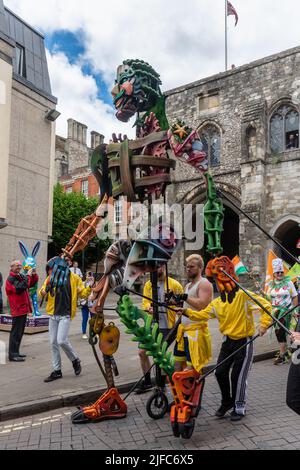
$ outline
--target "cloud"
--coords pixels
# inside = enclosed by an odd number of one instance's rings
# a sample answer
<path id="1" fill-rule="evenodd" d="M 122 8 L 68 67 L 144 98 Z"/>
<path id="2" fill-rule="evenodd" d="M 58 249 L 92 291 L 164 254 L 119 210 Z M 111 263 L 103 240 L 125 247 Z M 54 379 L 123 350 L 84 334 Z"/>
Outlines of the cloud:
<path id="1" fill-rule="evenodd" d="M 67 118 L 72 118 L 87 125 L 90 131 L 94 130 L 105 135 L 107 141 L 113 132 L 126 134 L 131 137 L 135 137 L 132 128 L 132 124 L 127 125 L 119 122 L 115 117 L 113 108 L 97 98 L 98 91 L 96 82 L 92 76 L 84 75 L 79 65 L 75 64 L 70 64 L 65 54 L 60 52 L 52 54 L 47 50 L 47 56 L 49 71 L 51 78 L 52 86 L 55 95 L 59 97 L 58 110 L 62 113 L 61 117 L 57 120 L 57 134 L 67 136 Z"/>
<path id="2" fill-rule="evenodd" d="M 32 25 L 48 34 L 63 29 L 73 32 L 84 31 L 83 37 L 85 52 L 81 60 L 89 65 L 94 74 L 99 74 L 108 87 L 113 83 L 116 68 L 123 59 L 130 58 L 140 58 L 147 61 L 161 74 L 164 91 L 206 77 L 224 70 L 224 0 L 153 0 L 146 2 L 139 0 L 110 0 L 104 3 L 97 0 L 86 0 L 83 5 L 81 0 L 4 0 L 5 4 Z M 300 15 L 300 3 L 293 0 L 250 0 L 231 0 L 239 15 L 239 24 L 234 28 L 234 17 L 228 17 L 229 66 L 233 63 L 238 66 L 300 44 L 298 32 L 298 19 Z M 51 79 L 54 94 L 59 97 L 59 106 L 65 108 L 63 103 L 68 102 L 68 109 L 74 111 L 83 118 L 88 118 L 89 111 L 93 113 L 87 120 L 96 125 L 95 110 L 101 118 L 97 127 L 110 128 L 113 119 L 112 112 L 98 99 L 93 87 L 96 83 L 81 74 L 79 63 L 75 75 L 68 74 L 69 81 L 64 84 L 65 77 L 58 77 L 58 70 L 51 66 Z M 78 90 L 78 86 L 81 82 L 85 91 L 90 86 L 90 93 L 81 95 L 81 101 L 72 101 L 71 91 L 75 78 L 74 88 Z M 119 130 L 123 126 L 116 121 L 114 129 Z M 53 55 L 52 61 L 62 60 L 59 55 Z M 62 64 L 69 71 L 68 63 Z M 87 105 L 83 100 L 88 97 Z"/>

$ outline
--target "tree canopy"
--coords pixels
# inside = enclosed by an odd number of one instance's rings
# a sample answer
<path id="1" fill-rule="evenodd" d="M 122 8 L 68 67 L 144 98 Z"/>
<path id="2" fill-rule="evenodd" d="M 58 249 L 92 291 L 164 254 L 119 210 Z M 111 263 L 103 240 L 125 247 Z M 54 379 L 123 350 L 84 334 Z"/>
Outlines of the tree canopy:
<path id="1" fill-rule="evenodd" d="M 93 213 L 99 205 L 99 200 L 96 198 L 87 198 L 81 193 L 65 193 L 61 185 L 57 184 L 54 189 L 53 210 L 53 233 L 52 237 L 53 241 L 54 254 L 57 255 L 61 254 L 61 249 L 65 247 L 73 235 L 80 221 L 83 217 Z M 85 256 L 87 263 L 97 261 L 97 246 L 99 242 L 98 251 L 98 255 L 101 257 L 109 245 L 109 241 L 101 241 L 97 238 L 92 241 L 94 242 L 92 247 L 88 247 L 85 251 Z M 79 253 L 74 259 L 81 260 L 81 254 Z"/>

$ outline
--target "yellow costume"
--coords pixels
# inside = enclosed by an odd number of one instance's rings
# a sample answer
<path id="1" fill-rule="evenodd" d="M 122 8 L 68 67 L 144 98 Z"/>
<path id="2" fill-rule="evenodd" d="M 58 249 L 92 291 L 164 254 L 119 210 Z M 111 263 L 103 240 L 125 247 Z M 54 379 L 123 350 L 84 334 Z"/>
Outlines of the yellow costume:
<path id="1" fill-rule="evenodd" d="M 183 288 L 179 282 L 171 278 L 168 278 L 168 286 L 170 291 L 171 291 L 176 295 L 183 294 L 184 292 Z M 173 310 L 167 309 L 168 324 L 168 328 L 171 329 L 173 328 L 176 322 L 176 314 Z M 144 287 L 143 294 L 144 296 L 152 299 L 152 286 L 151 281 L 147 281 Z M 146 311 L 152 306 L 152 302 L 143 298 L 142 305 L 142 309 Z M 167 292 L 167 280 L 165 280 L 164 283 L 165 292 Z"/>
<path id="2" fill-rule="evenodd" d="M 85 288 L 81 278 L 77 275 L 70 273 L 71 298 L 71 319 L 73 320 L 76 314 L 77 306 L 77 301 L 78 297 L 83 298 L 87 298 L 91 292 L 91 288 L 87 287 Z M 55 309 L 55 293 L 53 297 L 49 292 L 46 307 L 46 311 L 48 315 L 54 315 Z M 46 289 L 49 280 L 49 276 L 45 281 L 42 287 L 39 292 L 39 295 L 42 297 Z"/>

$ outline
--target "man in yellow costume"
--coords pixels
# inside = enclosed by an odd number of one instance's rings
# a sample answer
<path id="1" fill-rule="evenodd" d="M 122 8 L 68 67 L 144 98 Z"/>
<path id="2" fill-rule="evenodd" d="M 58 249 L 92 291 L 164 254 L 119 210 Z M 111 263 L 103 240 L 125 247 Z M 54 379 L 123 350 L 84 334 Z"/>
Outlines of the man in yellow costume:
<path id="1" fill-rule="evenodd" d="M 197 311 L 187 307 L 180 312 L 192 321 L 201 322 L 216 318 L 219 323 L 219 328 L 223 338 L 222 346 L 218 360 L 218 365 L 245 344 L 251 339 L 255 332 L 253 313 L 261 311 L 259 334 L 263 336 L 272 322 L 272 318 L 267 314 L 243 291 L 237 288 L 235 284 L 223 273 L 222 268 L 225 264 L 227 273 L 234 273 L 234 267 L 229 258 L 223 257 L 212 261 L 213 265 L 208 267 L 205 273 L 212 272 L 222 297 L 215 298 L 206 308 Z M 222 365 L 216 371 L 216 376 L 222 395 L 222 404 L 215 414 L 219 418 L 223 417 L 232 408 L 231 421 L 239 421 L 245 416 L 246 406 L 247 379 L 253 360 L 253 343 L 251 343 Z M 271 304 L 263 298 L 249 291 L 249 294 L 271 313 Z M 232 365 L 231 384 L 229 374 Z"/>
<path id="2" fill-rule="evenodd" d="M 158 277 L 158 301 L 165 304 L 166 296 L 168 290 L 173 292 L 177 296 L 183 294 L 183 288 L 179 282 L 170 277 L 167 279 L 165 266 L 161 266 L 157 271 Z M 159 329 L 165 339 L 168 334 L 175 324 L 176 320 L 176 311 L 160 306 L 159 309 Z M 144 379 L 136 390 L 138 394 L 148 391 L 152 388 L 151 378 L 149 370 L 151 366 L 149 358 L 146 354 L 146 350 L 140 349 L 139 354 L 142 370 L 145 375 Z M 146 299 L 152 299 L 152 286 L 151 281 L 147 281 L 142 292 L 144 297 L 142 303 L 142 309 L 148 313 L 153 314 L 153 306 L 151 301 Z"/>

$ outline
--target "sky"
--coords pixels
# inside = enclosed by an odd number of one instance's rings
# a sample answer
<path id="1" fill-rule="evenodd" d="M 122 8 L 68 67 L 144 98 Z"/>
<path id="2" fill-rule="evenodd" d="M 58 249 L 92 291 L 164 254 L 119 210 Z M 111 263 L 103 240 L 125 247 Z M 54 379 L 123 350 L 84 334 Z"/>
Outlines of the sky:
<path id="1" fill-rule="evenodd" d="M 57 134 L 67 136 L 67 118 L 73 118 L 89 126 L 89 130 L 103 133 L 108 141 L 112 133 L 125 133 L 130 137 L 134 137 L 133 122 L 125 125 L 116 119 L 110 93 L 115 77 L 117 67 L 124 59 L 138 58 L 149 62 L 161 76 L 163 91 L 224 71 L 224 36 L 225 0 L 122 0 L 4 0 L 4 4 L 31 25 L 44 34 L 53 96 L 58 98 L 58 110 L 63 114 L 57 121 Z M 231 0 L 239 16 L 239 21 L 236 27 L 234 16 L 228 17 L 228 62 L 236 67 L 278 52 L 300 45 L 299 21 L 300 17 L 300 0 Z"/>

